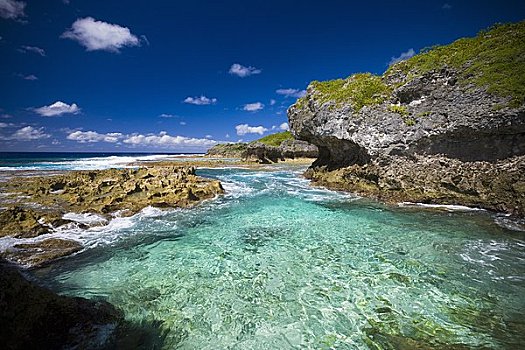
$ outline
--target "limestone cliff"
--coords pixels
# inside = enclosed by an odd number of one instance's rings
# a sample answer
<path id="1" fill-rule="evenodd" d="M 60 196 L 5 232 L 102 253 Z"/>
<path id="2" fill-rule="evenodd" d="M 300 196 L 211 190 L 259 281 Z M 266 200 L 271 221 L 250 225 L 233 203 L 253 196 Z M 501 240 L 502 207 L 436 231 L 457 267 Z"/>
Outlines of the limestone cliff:
<path id="1" fill-rule="evenodd" d="M 381 76 L 357 74 L 345 79 L 310 83 L 305 97 L 298 100 L 288 111 L 289 123 L 294 137 L 315 144 L 319 149 L 319 157 L 306 175 L 319 183 L 391 201 L 412 201 L 449 204 L 464 204 L 521 215 L 525 212 L 525 22 L 514 24 L 500 25 L 481 33 L 475 38 L 461 39 L 447 46 L 433 48 L 392 66 Z"/>

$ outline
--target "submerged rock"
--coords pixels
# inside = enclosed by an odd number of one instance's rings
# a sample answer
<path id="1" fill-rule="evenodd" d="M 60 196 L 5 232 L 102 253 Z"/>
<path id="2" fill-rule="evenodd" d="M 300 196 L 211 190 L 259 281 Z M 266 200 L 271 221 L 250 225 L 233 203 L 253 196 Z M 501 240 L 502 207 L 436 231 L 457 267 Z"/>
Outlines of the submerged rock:
<path id="1" fill-rule="evenodd" d="M 42 241 L 30 243 L 24 243 L 16 244 L 11 248 L 0 254 L 0 255 L 8 260 L 27 266 L 38 267 L 50 261 L 73 254 L 83 249 L 83 246 L 77 241 L 55 238 L 50 238 Z"/>
<path id="2" fill-rule="evenodd" d="M 519 71 L 524 69 L 524 62 L 520 57 L 524 48 L 525 22 L 497 27 L 473 39 L 463 39 L 448 46 L 435 49 L 394 65 L 381 77 L 368 74 L 357 74 L 345 79 L 326 82 L 314 82 L 309 85 L 306 96 L 298 100 L 288 111 L 290 128 L 295 137 L 319 146 L 319 156 L 306 175 L 316 183 L 393 201 L 409 201 L 442 204 L 463 204 L 525 216 L 525 210 L 525 78 L 511 73 L 500 74 L 510 63 Z"/>

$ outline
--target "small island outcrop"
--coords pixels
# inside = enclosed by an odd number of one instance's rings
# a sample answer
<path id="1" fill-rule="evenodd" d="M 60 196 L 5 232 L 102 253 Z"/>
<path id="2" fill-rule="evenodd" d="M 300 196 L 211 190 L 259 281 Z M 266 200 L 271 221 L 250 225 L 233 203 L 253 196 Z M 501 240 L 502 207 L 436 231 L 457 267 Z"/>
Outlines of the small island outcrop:
<path id="1" fill-rule="evenodd" d="M 436 47 L 393 65 L 381 76 L 369 74 L 355 74 L 346 79 L 310 83 L 305 97 L 301 98 L 288 110 L 289 124 L 295 138 L 309 142 L 319 147 L 319 156 L 305 175 L 316 183 L 394 202 L 405 201 L 444 204 L 461 204 L 524 216 L 525 208 L 525 21 L 515 24 L 498 25 L 472 38 L 461 39 L 447 46 Z"/>
<path id="2" fill-rule="evenodd" d="M 248 143 L 235 143 L 219 144 L 209 149 L 206 156 L 211 157 L 239 158 L 245 161 L 261 163 L 265 164 L 278 162 L 287 159 L 310 158 L 317 158 L 318 154 L 318 150 L 316 146 L 302 140 L 298 140 L 294 139 L 291 133 L 287 131 L 269 135 L 258 140 Z"/>

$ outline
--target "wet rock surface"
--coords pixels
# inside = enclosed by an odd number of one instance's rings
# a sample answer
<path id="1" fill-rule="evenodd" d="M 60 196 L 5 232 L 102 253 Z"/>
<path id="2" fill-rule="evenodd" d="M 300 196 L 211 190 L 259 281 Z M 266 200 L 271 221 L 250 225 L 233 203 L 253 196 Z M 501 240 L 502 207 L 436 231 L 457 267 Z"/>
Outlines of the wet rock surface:
<path id="1" fill-rule="evenodd" d="M 82 250 L 83 246 L 78 241 L 56 238 L 49 238 L 44 240 L 30 243 L 24 243 L 16 244 L 11 248 L 0 254 L 4 258 L 22 265 L 36 267 L 41 266 L 53 260 L 67 256 Z"/>
<path id="2" fill-rule="evenodd" d="M 36 285 L 28 281 L 17 269 L 0 259 L 0 325 L 0 338 L 3 349 L 100 349 L 113 342 L 112 338 L 113 332 L 123 319 L 122 314 L 106 301 L 92 301 L 82 298 L 75 298 L 60 296 L 45 288 Z"/>
<path id="3" fill-rule="evenodd" d="M 71 171 L 60 175 L 17 178 L 12 178 L 7 182 L 0 185 L 2 192 L 6 193 L 3 204 L 8 206 L 0 211 L 0 237 L 27 238 L 38 238 L 37 241 L 24 244 L 16 244 L 1 255 L 12 261 L 32 266 L 42 265 L 51 260 L 68 255 L 81 250 L 80 244 L 75 241 L 53 238 L 53 232 L 59 227 L 73 222 L 62 218 L 67 213 L 95 213 L 108 220 L 117 212 L 122 216 L 133 215 L 148 206 L 164 208 L 183 207 L 190 207 L 206 199 L 212 198 L 224 191 L 219 181 L 204 179 L 196 176 L 194 167 L 161 166 L 157 167 L 132 169 L 114 169 L 90 171 Z M 50 238 L 39 239 L 45 235 Z"/>

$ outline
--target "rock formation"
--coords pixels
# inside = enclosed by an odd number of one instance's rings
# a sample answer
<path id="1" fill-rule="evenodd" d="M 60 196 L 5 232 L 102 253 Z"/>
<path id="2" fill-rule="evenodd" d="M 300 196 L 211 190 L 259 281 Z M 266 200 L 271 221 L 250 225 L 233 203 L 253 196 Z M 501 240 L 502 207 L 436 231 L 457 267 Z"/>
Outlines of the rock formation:
<path id="1" fill-rule="evenodd" d="M 171 166 L 133 169 L 114 169 L 91 171 L 72 171 L 62 175 L 21 178 L 15 178 L 2 185 L 2 191 L 8 193 L 4 203 L 10 206 L 0 212 L 0 237 L 9 236 L 16 238 L 28 238 L 46 235 L 50 238 L 30 243 L 17 244 L 1 254 L 6 258 L 24 264 L 34 266 L 42 264 L 50 260 L 76 252 L 82 248 L 79 243 L 73 241 L 53 238 L 52 232 L 58 227 L 72 222 L 63 218 L 64 213 L 96 213 L 111 220 L 111 214 L 118 212 L 122 215 L 127 216 L 135 214 L 147 206 L 162 207 L 188 207 L 222 193 L 223 189 L 219 181 L 204 179 L 196 176 L 194 167 L 175 167 Z"/>
<path id="2" fill-rule="evenodd" d="M 218 144 L 212 147 L 207 151 L 206 156 L 211 157 L 236 158 L 241 158 L 246 149 L 248 145 L 247 143 L 226 143 L 224 144 Z"/>
<path id="3" fill-rule="evenodd" d="M 249 162 L 256 162 L 265 164 L 278 162 L 280 160 L 302 158 L 315 158 L 319 155 L 317 147 L 305 141 L 293 139 L 289 132 L 282 132 L 280 133 L 272 134 L 250 143 L 239 143 L 219 144 L 209 149 L 206 156 L 213 157 L 239 158 Z"/>
<path id="4" fill-rule="evenodd" d="M 89 349 L 102 348 L 114 342 L 111 336 L 123 318 L 122 314 L 107 302 L 60 296 L 25 279 L 17 269 L 0 259 L 0 338 L 3 349 L 57 349 L 68 348 Z"/>
<path id="5" fill-rule="evenodd" d="M 319 146 L 319 156 L 306 175 L 317 183 L 376 197 L 389 201 L 409 201 L 446 204 L 463 204 L 525 216 L 525 59 L 525 22 L 499 26 L 472 39 L 462 39 L 448 46 L 438 47 L 392 66 L 381 77 L 368 74 L 356 74 L 346 79 L 310 83 L 305 97 L 300 99 L 288 110 L 289 124 L 294 137 Z"/>

